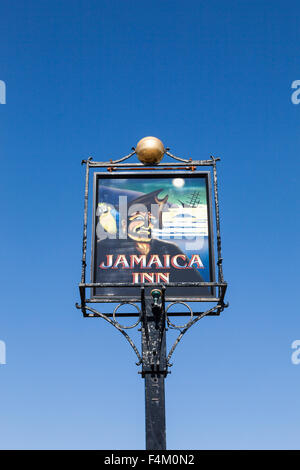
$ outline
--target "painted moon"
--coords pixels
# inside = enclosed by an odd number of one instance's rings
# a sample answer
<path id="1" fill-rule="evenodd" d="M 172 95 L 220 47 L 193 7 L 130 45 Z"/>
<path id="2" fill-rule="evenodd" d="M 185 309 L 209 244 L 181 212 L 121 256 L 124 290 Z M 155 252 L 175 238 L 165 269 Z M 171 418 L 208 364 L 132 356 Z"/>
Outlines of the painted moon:
<path id="1" fill-rule="evenodd" d="M 173 186 L 177 188 L 181 188 L 183 187 L 185 183 L 184 179 L 180 178 L 176 178 L 172 180 L 172 182 Z"/>

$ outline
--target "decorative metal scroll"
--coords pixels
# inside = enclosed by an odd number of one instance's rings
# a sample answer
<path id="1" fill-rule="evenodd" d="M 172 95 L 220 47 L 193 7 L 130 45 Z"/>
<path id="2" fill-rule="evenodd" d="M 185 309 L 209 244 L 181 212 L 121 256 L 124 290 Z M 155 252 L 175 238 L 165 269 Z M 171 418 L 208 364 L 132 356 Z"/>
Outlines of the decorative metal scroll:
<path id="1" fill-rule="evenodd" d="M 216 312 L 220 313 L 224 308 L 228 307 L 228 304 L 217 305 L 204 312 L 194 314 L 190 306 L 182 302 L 177 302 L 177 301 L 170 304 L 165 310 L 161 312 L 162 317 L 165 317 L 167 325 L 173 329 L 177 329 L 181 332 L 176 339 L 169 352 L 167 355 L 167 367 L 172 367 L 170 360 L 178 344 L 181 340 L 184 334 L 195 324 L 201 319 Z M 124 330 L 129 329 L 136 328 L 139 324 L 144 322 L 145 316 L 145 310 L 143 307 L 143 299 L 141 302 L 142 306 L 142 310 L 139 310 L 137 306 L 131 302 L 121 302 L 114 310 L 113 316 L 120 306 L 127 304 L 134 305 L 139 311 L 139 316 L 137 321 L 133 325 L 127 326 L 122 326 L 115 319 L 115 317 L 112 319 L 107 316 L 107 314 L 102 313 L 89 306 L 85 306 L 85 310 L 86 310 L 92 313 L 85 313 L 84 317 L 98 317 L 102 318 L 117 329 L 126 339 L 134 351 L 138 359 L 137 366 L 141 365 L 143 361 L 142 356 L 132 339 Z M 176 304 L 185 304 L 191 312 L 191 320 L 182 326 L 174 325 L 169 319 L 167 313 L 170 307 Z M 77 303 L 75 307 L 82 310 L 82 306 Z"/>
<path id="2" fill-rule="evenodd" d="M 124 326 L 122 326 L 115 320 L 113 320 L 106 315 L 90 307 L 85 306 L 85 310 L 92 312 L 91 314 L 86 314 L 83 316 L 90 317 L 98 317 L 102 318 L 117 329 L 126 339 L 127 340 L 134 351 L 138 359 L 137 365 L 140 365 L 142 363 L 142 359 L 140 354 L 137 348 L 132 340 L 129 336 L 124 330 Z M 131 328 L 136 327 L 141 320 L 140 316 L 138 320 Z M 82 309 L 82 306 L 76 303 L 76 308 L 81 309 Z M 118 307 L 123 304 L 123 303 L 118 305 Z"/>

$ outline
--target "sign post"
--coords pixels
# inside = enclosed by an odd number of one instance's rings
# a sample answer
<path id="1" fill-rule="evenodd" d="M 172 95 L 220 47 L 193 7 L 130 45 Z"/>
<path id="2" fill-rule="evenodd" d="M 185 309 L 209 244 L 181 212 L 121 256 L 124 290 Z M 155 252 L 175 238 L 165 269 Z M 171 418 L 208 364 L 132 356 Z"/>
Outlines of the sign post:
<path id="1" fill-rule="evenodd" d="M 166 360 L 166 342 L 165 321 L 163 321 L 163 313 L 160 305 L 157 301 L 161 295 L 161 291 L 153 290 L 154 302 L 147 302 L 146 307 L 145 318 L 142 329 L 142 348 L 143 360 L 142 375 L 145 380 L 145 414 L 146 450 L 166 450 L 165 395 L 164 381 L 167 373 Z"/>
<path id="2" fill-rule="evenodd" d="M 117 329 L 126 339 L 136 354 L 141 375 L 145 381 L 145 412 L 146 450 L 166 450 L 165 396 L 164 381 L 172 365 L 170 361 L 175 349 L 188 329 L 205 316 L 218 315 L 229 305 L 224 302 L 227 285 L 223 277 L 216 162 L 220 159 L 212 157 L 207 160 L 184 159 L 171 154 L 156 137 L 148 137 L 141 140 L 129 155 L 117 160 L 106 162 L 94 162 L 91 157 L 81 163 L 86 165 L 82 254 L 82 273 L 79 287 L 81 303 L 75 306 L 81 310 L 84 316 L 104 319 Z M 91 282 L 86 283 L 88 218 L 90 173 L 94 168 L 93 187 Z M 127 331 L 140 325 L 142 347 L 140 353 Z M 169 352 L 166 347 L 166 329 L 177 329 L 179 334 Z M 210 302 L 210 309 L 194 313 L 189 302 L 200 303 Z M 112 311 L 103 313 L 93 307 L 98 305 L 117 304 Z M 135 306 L 136 313 L 120 313 L 119 308 L 123 305 Z M 124 326 L 121 317 L 137 317 L 132 325 Z M 177 325 L 171 317 L 191 317 L 182 325 Z M 136 154 L 141 163 L 123 163 Z M 173 306 L 182 306 L 189 311 L 171 311 Z M 165 154 L 173 161 L 165 163 L 161 161 Z M 210 171 L 197 171 L 202 167 L 208 167 Z"/>

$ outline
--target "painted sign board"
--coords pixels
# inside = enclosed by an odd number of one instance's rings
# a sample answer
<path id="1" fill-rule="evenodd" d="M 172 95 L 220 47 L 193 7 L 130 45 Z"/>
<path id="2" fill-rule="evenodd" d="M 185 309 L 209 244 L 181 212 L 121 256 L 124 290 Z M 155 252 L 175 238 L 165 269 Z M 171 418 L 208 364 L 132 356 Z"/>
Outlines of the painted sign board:
<path id="1" fill-rule="evenodd" d="M 129 287 L 98 287 L 92 289 L 91 298 L 114 298 L 119 301 L 136 296 L 140 299 L 140 289 L 135 284 L 157 283 L 166 285 L 166 299 L 185 297 L 188 302 L 198 297 L 209 298 L 215 295 L 213 286 L 167 287 L 169 282 L 184 283 L 215 282 L 210 177 L 210 172 L 201 172 L 185 173 L 184 172 L 144 172 L 107 174 L 101 173 L 94 173 L 93 227 L 91 283 L 126 283 Z"/>

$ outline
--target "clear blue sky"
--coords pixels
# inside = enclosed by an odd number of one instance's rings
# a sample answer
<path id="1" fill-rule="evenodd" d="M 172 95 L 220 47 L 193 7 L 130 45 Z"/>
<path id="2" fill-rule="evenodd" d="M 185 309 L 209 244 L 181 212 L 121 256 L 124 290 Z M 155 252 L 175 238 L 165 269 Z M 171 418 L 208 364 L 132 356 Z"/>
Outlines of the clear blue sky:
<path id="1" fill-rule="evenodd" d="M 291 103 L 292 82 L 300 78 L 300 7 L 298 1 L 179 1 L 17 0 L 2 0 L 0 20 L 0 80 L 6 81 L 6 105 L 0 105 L 1 167 L 1 293 L 0 339 L 7 344 L 7 365 L 0 365 L 0 447 L 4 449 L 144 449 L 144 382 L 137 373 L 134 353 L 120 334 L 103 320 L 83 318 L 74 305 L 79 299 L 84 173 L 80 160 L 92 154 L 97 161 L 125 155 L 145 135 L 156 135 L 177 155 L 201 159 L 213 154 L 221 157 L 219 176 L 224 268 L 230 306 L 219 318 L 204 318 L 187 334 L 174 353 L 174 367 L 166 382 L 167 441 L 168 449 L 299 448 L 299 401 L 300 367 L 291 363 L 291 342 L 300 338 L 299 303 L 299 194 L 300 106 Z"/>

